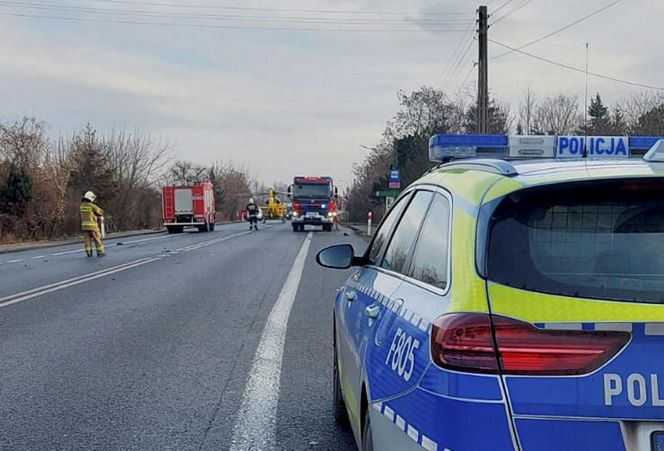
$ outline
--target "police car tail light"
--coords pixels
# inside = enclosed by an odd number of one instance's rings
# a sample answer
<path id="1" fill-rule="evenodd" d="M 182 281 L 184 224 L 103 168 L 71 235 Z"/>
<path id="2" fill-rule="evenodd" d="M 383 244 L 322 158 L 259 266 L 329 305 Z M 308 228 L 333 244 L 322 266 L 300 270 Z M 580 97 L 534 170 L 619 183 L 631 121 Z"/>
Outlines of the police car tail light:
<path id="1" fill-rule="evenodd" d="M 431 350 L 434 363 L 444 368 L 463 371 L 490 373 L 498 373 L 498 366 L 493 339 L 493 334 L 489 316 L 481 313 L 464 313 L 440 316 L 433 324 L 431 335 Z"/>
<path id="2" fill-rule="evenodd" d="M 629 342 L 630 334 L 625 332 L 590 331 L 574 330 L 543 330 L 535 328 L 532 324 L 500 316 L 494 316 L 493 321 L 495 337 L 500 357 L 501 370 L 504 374 L 527 375 L 576 375 L 589 373 L 602 366 Z"/>
<path id="3" fill-rule="evenodd" d="M 434 363 L 444 368 L 462 371 L 485 373 L 498 373 L 520 375 L 574 375 L 585 374 L 599 368 L 623 348 L 630 338 L 630 334 L 625 332 L 548 330 L 537 329 L 532 324 L 510 318 L 479 313 L 464 313 L 440 316 L 433 324 L 431 335 L 431 349 Z"/>

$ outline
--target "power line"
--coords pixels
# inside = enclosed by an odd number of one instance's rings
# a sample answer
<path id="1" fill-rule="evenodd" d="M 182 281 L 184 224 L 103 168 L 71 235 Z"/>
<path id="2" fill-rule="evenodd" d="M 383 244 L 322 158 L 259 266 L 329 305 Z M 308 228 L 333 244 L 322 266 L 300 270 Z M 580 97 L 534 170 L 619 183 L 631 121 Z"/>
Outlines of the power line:
<path id="1" fill-rule="evenodd" d="M 514 0 L 506 0 L 505 2 L 494 10 L 493 9 L 492 14 L 494 14 L 501 10 L 502 9 Z"/>
<path id="2" fill-rule="evenodd" d="M 443 85 L 451 84 L 457 74 L 458 70 L 462 67 L 462 63 L 475 42 L 474 36 L 468 43 L 468 44 L 464 50 L 460 55 L 456 61 L 451 71 L 446 78 Z"/>
<path id="3" fill-rule="evenodd" d="M 577 20 L 558 29 L 542 36 L 527 43 L 518 47 L 517 46 L 517 50 L 521 50 L 551 37 L 576 25 L 598 14 L 622 1 L 623 0 L 616 0 L 582 17 Z M 494 60 L 503 57 L 510 54 L 515 51 L 510 50 L 495 56 L 489 59 Z"/>
<path id="4" fill-rule="evenodd" d="M 510 50 L 538 60 L 577 72 L 583 73 L 587 73 L 583 68 L 579 68 L 565 63 L 563 63 L 546 58 L 515 48 L 494 40 L 489 39 L 490 42 L 497 45 Z M 660 91 L 664 91 L 664 87 L 659 87 L 617 78 L 615 77 L 592 72 L 587 72 L 588 75 L 594 77 L 619 83 L 632 86 Z"/>
<path id="5" fill-rule="evenodd" d="M 0 16 L 57 20 L 78 22 L 120 24 L 158 26 L 215 29 L 262 30 L 285 31 L 312 31 L 335 32 L 358 32 L 369 33 L 374 32 L 378 33 L 407 32 L 418 32 L 422 30 L 415 28 L 402 28 L 398 29 L 390 28 L 374 28 L 370 29 L 350 28 L 305 27 L 290 27 L 256 26 L 226 25 L 216 24 L 188 23 L 154 22 L 131 20 L 110 19 L 96 18 L 73 17 L 49 15 L 40 15 L 6 12 L 0 12 Z M 436 32 L 454 33 L 458 32 L 463 33 L 465 29 L 440 29 Z"/>
<path id="6" fill-rule="evenodd" d="M 490 24 L 491 26 L 501 21 L 507 17 L 533 1 L 534 0 L 523 0 L 513 8 L 507 12 L 507 13 L 500 17 L 495 20 Z"/>
<path id="7" fill-rule="evenodd" d="M 49 5 L 41 3 L 8 1 L 0 1 L 0 6 L 47 11 L 97 14 L 106 15 L 121 15 L 129 17 L 170 18 L 185 19 L 257 21 L 299 22 L 329 24 L 397 24 L 458 25 L 467 25 L 468 21 L 436 19 L 387 19 L 383 18 L 373 19 L 365 19 L 325 17 L 302 17 L 227 15 L 204 13 L 193 13 L 186 14 L 167 12 L 157 12 L 120 9 L 94 8 L 62 5 L 58 6 Z"/>
<path id="8" fill-rule="evenodd" d="M 459 41 L 452 54 L 447 65 L 441 70 L 439 75 L 436 80 L 435 86 L 439 86 L 442 80 L 446 79 L 452 68 L 463 50 L 463 46 L 472 35 L 473 30 L 474 26 L 474 22 L 472 22 L 466 33 L 464 33 Z"/>
<path id="9" fill-rule="evenodd" d="M 170 2 L 146 1 L 110 0 L 86 0 L 89 2 L 93 2 L 111 4 L 115 4 L 151 6 L 157 6 L 175 8 L 198 9 L 205 9 L 212 10 L 216 9 L 229 10 L 282 12 L 305 13 L 338 14 L 356 14 L 379 15 L 400 15 L 404 16 L 411 15 L 420 16 L 419 12 L 378 11 L 360 10 L 338 10 L 316 9 L 270 8 L 216 5 L 190 4 L 185 4 Z M 459 12 L 453 12 L 437 13 L 426 13 L 429 15 L 464 15 L 467 13 Z"/>

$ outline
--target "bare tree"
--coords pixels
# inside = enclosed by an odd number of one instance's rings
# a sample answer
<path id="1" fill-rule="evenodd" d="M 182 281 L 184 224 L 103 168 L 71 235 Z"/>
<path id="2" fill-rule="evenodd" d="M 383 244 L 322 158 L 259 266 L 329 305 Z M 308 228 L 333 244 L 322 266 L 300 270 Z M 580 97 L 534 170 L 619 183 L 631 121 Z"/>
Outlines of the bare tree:
<path id="1" fill-rule="evenodd" d="M 207 170 L 209 169 L 204 166 L 196 164 L 190 161 L 182 160 L 178 160 L 170 167 L 169 171 L 170 179 L 190 182 L 193 181 L 199 181 L 205 178 Z"/>
<path id="2" fill-rule="evenodd" d="M 525 134 L 531 134 L 533 130 L 537 106 L 537 100 L 536 95 L 530 84 L 524 94 L 523 99 L 519 107 L 518 115 L 519 117 L 519 122 L 524 130 Z"/>
<path id="3" fill-rule="evenodd" d="M 578 100 L 578 96 L 568 96 L 562 93 L 552 97 L 545 97 L 539 104 L 536 111 L 536 128 L 547 134 L 553 134 L 560 135 L 571 134 L 580 128 L 582 124 L 582 116 L 579 110 Z"/>
<path id="4" fill-rule="evenodd" d="M 171 146 L 135 128 L 132 133 L 125 130 L 112 130 L 103 140 L 107 148 L 109 158 L 115 173 L 117 182 L 131 188 L 152 184 L 168 162 L 172 151 Z"/>
<path id="5" fill-rule="evenodd" d="M 25 117 L 9 125 L 0 125 L 0 160 L 10 165 L 16 166 L 31 172 L 39 167 L 47 153 L 49 143 L 45 135 L 45 124 L 33 118 Z"/>

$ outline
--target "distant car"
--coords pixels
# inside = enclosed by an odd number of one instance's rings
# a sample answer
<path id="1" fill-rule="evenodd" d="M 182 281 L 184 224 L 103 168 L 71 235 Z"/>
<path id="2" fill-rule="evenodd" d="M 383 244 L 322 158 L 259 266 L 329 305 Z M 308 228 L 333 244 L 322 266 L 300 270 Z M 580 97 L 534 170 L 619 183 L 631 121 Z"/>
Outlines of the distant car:
<path id="1" fill-rule="evenodd" d="M 534 450 L 661 451 L 664 447 L 664 139 L 641 159 L 597 160 L 580 157 L 573 159 L 460 159 L 438 166 L 404 191 L 384 219 L 363 256 L 356 256 L 351 245 L 338 245 L 322 250 L 317 257 L 318 264 L 335 269 L 357 268 L 334 299 L 334 412 L 338 423 L 349 422 L 361 450 Z M 451 141 L 450 154 L 479 154 L 484 137 L 433 137 L 432 144 Z"/>

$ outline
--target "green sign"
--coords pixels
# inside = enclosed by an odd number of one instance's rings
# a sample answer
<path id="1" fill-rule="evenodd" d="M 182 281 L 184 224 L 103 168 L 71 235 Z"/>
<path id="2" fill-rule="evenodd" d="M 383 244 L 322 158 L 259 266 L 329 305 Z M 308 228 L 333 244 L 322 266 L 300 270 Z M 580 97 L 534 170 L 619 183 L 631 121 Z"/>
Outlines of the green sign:
<path id="1" fill-rule="evenodd" d="M 399 196 L 401 192 L 400 190 L 393 189 L 391 190 L 376 191 L 375 196 L 378 197 L 393 197 L 395 198 Z"/>

